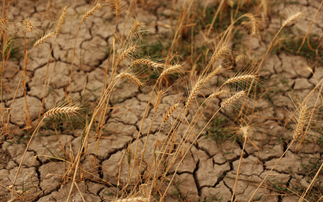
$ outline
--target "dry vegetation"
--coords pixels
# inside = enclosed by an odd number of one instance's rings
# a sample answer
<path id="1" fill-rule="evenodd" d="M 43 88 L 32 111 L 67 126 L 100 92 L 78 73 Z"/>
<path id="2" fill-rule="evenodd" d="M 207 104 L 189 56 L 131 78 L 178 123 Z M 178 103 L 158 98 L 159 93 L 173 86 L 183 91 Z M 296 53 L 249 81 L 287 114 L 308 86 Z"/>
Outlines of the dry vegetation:
<path id="1" fill-rule="evenodd" d="M 281 35 L 284 29 L 302 17 L 302 12 L 294 11 L 289 13 L 274 36 L 272 36 L 263 55 L 254 57 L 252 51 L 232 52 L 232 46 L 240 40 L 251 40 L 255 38 L 261 38 L 260 31 L 265 29 L 266 20 L 270 15 L 269 6 L 275 6 L 273 2 L 264 0 L 260 1 L 239 0 L 233 1 L 219 1 L 209 22 L 198 22 L 199 13 L 206 16 L 208 5 L 198 6 L 200 2 L 186 1 L 181 9 L 174 14 L 176 25 L 172 27 L 173 31 L 168 38 L 170 47 L 153 60 L 142 48 L 147 44 L 144 26 L 135 19 L 134 10 L 138 11 L 153 2 L 135 0 L 125 1 L 119 0 L 95 1 L 88 10 L 73 20 L 79 22 L 76 34 L 73 38 L 72 53 L 67 67 L 70 73 L 70 80 L 65 89 L 65 100 L 44 112 L 45 96 L 48 90 L 52 73 L 48 70 L 45 75 L 44 93 L 39 117 L 36 121 L 31 119 L 27 99 L 27 76 L 28 62 L 33 56 L 34 50 L 48 42 L 51 44 L 48 56 L 47 69 L 52 63 L 52 53 L 66 18 L 68 7 L 63 7 L 57 20 L 52 19 L 54 26 L 50 27 L 29 46 L 30 41 L 39 31 L 38 22 L 27 18 L 20 22 L 9 22 L 8 17 L 11 1 L 3 0 L 3 9 L 0 28 L 2 66 L 0 70 L 1 82 L 1 134 L 6 141 L 10 141 L 15 130 L 24 130 L 30 135 L 14 179 L 9 187 L 3 184 L 10 193 L 11 201 L 35 200 L 42 193 L 22 194 L 16 183 L 30 145 L 45 126 L 55 130 L 59 123 L 72 124 L 77 122 L 76 128 L 82 129 L 81 143 L 75 154 L 71 148 L 64 150 L 65 158 L 55 159 L 67 163 L 62 178 L 62 184 L 70 184 L 66 201 L 70 201 L 71 192 L 76 189 L 82 197 L 78 183 L 90 180 L 118 188 L 112 199 L 119 202 L 138 201 L 168 201 L 169 188 L 173 185 L 176 174 L 193 146 L 198 147 L 201 136 L 206 134 L 212 122 L 227 113 L 232 120 L 224 127 L 233 131 L 235 140 L 230 136 L 227 141 L 238 141 L 241 147 L 238 170 L 232 192 L 231 201 L 238 201 L 235 196 L 239 180 L 244 180 L 239 177 L 246 147 L 259 148 L 258 141 L 253 140 L 254 134 L 261 130 L 262 124 L 257 122 L 257 103 L 266 93 L 265 78 L 262 77 L 262 67 L 269 54 L 281 44 Z M 110 145 L 99 145 L 105 135 L 106 119 L 119 108 L 112 105 L 111 98 L 119 83 L 128 81 L 132 82 L 149 95 L 149 99 L 143 111 L 137 134 L 125 149 L 123 155 L 118 164 L 119 174 L 115 182 L 106 181 L 88 173 L 82 166 L 83 159 L 89 156 L 88 145 L 91 138 L 95 137 L 97 142 L 96 151 Z M 83 93 L 80 98 L 75 98 L 72 89 L 76 82 L 73 68 L 78 64 L 79 57 L 76 47 L 79 39 L 78 35 L 83 25 L 99 10 L 114 13 L 115 26 L 108 51 L 108 61 L 106 65 L 104 87 L 96 101 L 91 93 Z M 307 133 L 313 129 L 313 123 L 317 123 L 322 102 L 320 97 L 323 86 L 321 79 L 303 100 L 295 100 L 295 110 L 286 122 L 286 127 L 291 126 L 293 136 L 289 138 L 290 142 L 279 159 L 262 180 L 251 182 L 257 185 L 251 197 L 245 200 L 253 201 L 260 197 L 255 197 L 260 188 L 272 186 L 266 180 L 293 145 L 301 149 L 303 143 L 308 140 Z M 7 62 L 11 60 L 13 52 L 13 42 L 18 39 L 22 39 L 24 67 L 16 89 L 9 89 L 17 93 L 22 85 L 23 92 L 25 116 L 23 128 L 10 128 L 11 108 L 16 99 L 14 95 L 10 106 L 6 107 L 4 95 L 8 91 L 4 74 Z M 319 186 L 315 183 L 323 166 L 318 166 L 317 174 L 312 178 L 309 186 L 301 192 L 285 189 L 276 193 L 286 193 L 301 196 L 299 201 L 321 201 Z M 167 95 L 179 95 L 168 108 L 159 108 L 161 101 Z M 195 47 L 193 37 L 198 32 L 203 35 L 205 44 L 198 44 L 202 51 Z M 118 30 L 119 23 L 134 22 L 128 33 L 124 30 Z M 214 87 L 210 91 L 210 83 L 215 77 L 224 79 Z M 121 169 L 125 160 L 129 176 L 121 176 Z M 156 134 L 157 138 L 153 144 L 149 138 L 152 133 Z M 102 165 L 96 164 L 96 155 L 92 165 L 95 170 Z M 214 27 L 215 23 L 225 22 L 222 27 Z M 244 37 L 237 39 L 239 30 L 244 33 Z M 314 105 L 307 102 L 314 97 Z M 186 198 L 187 202 L 200 199 Z M 120 16 L 124 17 L 124 21 L 120 22 Z M 157 128 L 157 132 L 152 132 L 152 128 Z M 219 104 L 214 104 L 215 99 Z"/>

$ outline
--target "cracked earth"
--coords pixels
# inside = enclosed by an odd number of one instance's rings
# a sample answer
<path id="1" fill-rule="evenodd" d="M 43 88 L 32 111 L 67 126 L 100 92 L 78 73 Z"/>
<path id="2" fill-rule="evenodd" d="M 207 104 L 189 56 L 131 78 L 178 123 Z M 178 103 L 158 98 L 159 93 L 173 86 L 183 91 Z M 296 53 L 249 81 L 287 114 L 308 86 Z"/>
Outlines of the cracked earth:
<path id="1" fill-rule="evenodd" d="M 136 145 L 142 148 L 145 143 L 148 129 L 153 118 L 155 123 L 151 127 L 144 159 L 150 159 L 163 116 L 177 98 L 176 94 L 163 97 L 155 117 L 151 105 L 139 140 L 137 136 L 142 120 L 142 116 L 151 95 L 131 82 L 125 82 L 117 85 L 110 99 L 111 108 L 106 117 L 106 127 L 99 142 L 95 131 L 91 131 L 86 155 L 81 160 L 81 166 L 84 171 L 83 181 L 76 182 L 78 188 L 73 188 L 70 201 L 111 201 L 115 199 L 118 191 L 116 187 L 129 181 L 128 161 L 125 155 L 128 150 L 135 151 Z M 260 129 L 250 137 L 257 148 L 247 141 L 240 171 L 240 176 L 237 186 L 236 201 L 248 201 L 255 189 L 285 150 L 292 137 L 292 129 L 285 126 L 285 121 L 288 117 L 286 110 L 296 109 L 291 97 L 303 100 L 323 76 L 323 65 L 304 56 L 278 51 L 267 56 L 261 71 L 264 83 L 269 87 L 269 96 L 260 98 L 256 104 L 257 124 L 261 123 Z M 230 139 L 220 143 L 201 135 L 197 143 L 193 144 L 178 170 L 166 196 L 165 201 L 230 201 L 238 168 L 243 142 Z M 16 192 L 21 194 L 21 201 L 66 201 L 72 181 L 64 179 L 68 166 L 66 162 L 52 158 L 66 155 L 72 158 L 76 155 L 81 144 L 83 129 L 59 132 L 50 127 L 41 129 L 38 136 L 34 138 L 30 145 L 15 185 Z M 105 71 L 108 61 L 107 47 L 111 46 L 115 23 L 113 13 L 99 9 L 80 28 L 75 50 L 76 54 L 73 72 L 73 80 L 70 86 L 74 96 L 78 97 L 84 93 L 91 93 L 91 101 L 101 94 L 101 89 L 105 82 Z M 0 161 L 0 201 L 9 201 L 11 196 L 8 190 L 13 181 L 28 140 L 26 131 L 25 102 L 23 86 L 18 86 L 23 71 L 24 59 L 8 60 L 4 70 L 4 82 L 6 86 L 3 97 L 6 109 L 10 108 L 9 131 L 1 136 Z M 290 149 L 270 175 L 268 184 L 260 188 L 254 198 L 260 201 L 275 202 L 293 202 L 298 200 L 301 193 L 287 192 L 297 186 L 307 188 L 311 180 L 306 173 L 305 167 L 311 162 L 318 162 L 322 157 L 322 146 L 316 142 L 322 134 L 309 130 L 311 137 L 297 152 L 296 144 Z M 45 92 L 44 110 L 49 110 L 58 101 L 64 98 L 65 88 L 70 81 L 70 63 L 73 51 L 73 47 L 80 16 L 89 10 L 93 5 L 84 0 L 68 2 L 67 18 L 54 47 L 49 67 L 51 74 L 49 85 L 50 89 Z M 267 49 L 272 35 L 264 35 L 265 32 L 275 34 L 280 27 L 282 11 L 288 8 L 297 8 L 305 12 L 305 18 L 289 26 L 290 34 L 296 37 L 305 35 L 312 20 L 320 4 L 320 0 L 298 0 L 296 4 L 281 3 L 271 8 L 272 13 L 260 30 L 263 39 L 254 38 L 242 42 L 240 46 L 232 46 L 233 51 L 240 52 L 244 43 L 251 45 L 255 57 L 262 55 Z M 27 65 L 27 92 L 26 99 L 29 107 L 30 117 L 35 127 L 41 110 L 49 50 L 49 42 L 34 49 L 32 56 Z M 183 1 L 166 1 L 162 4 L 158 1 L 151 1 L 148 8 L 141 8 L 135 18 L 145 26 L 149 36 L 171 35 L 177 20 L 168 17 L 183 6 Z M 55 16 L 59 14 L 65 4 L 61 1 L 27 0 L 12 0 L 8 21 L 19 21 L 29 16 L 42 21 L 43 25 L 53 26 L 47 15 L 49 9 Z M 309 33 L 319 35 L 323 32 L 323 15 L 319 15 Z M 158 138 L 166 139 L 167 129 L 175 121 L 179 108 L 161 129 Z M 200 91 L 208 96 L 216 86 L 217 81 L 223 79 L 222 75 L 207 83 L 208 88 Z M 122 14 L 118 26 L 119 32 L 125 28 L 125 33 L 129 32 L 133 22 L 124 22 L 125 14 Z M 207 39 L 198 33 L 193 40 L 204 44 Z M 191 119 L 197 109 L 193 106 L 186 115 L 187 119 Z M 316 98 L 308 100 L 307 106 L 314 106 Z M 222 113 L 230 121 L 230 109 Z M 283 186 L 286 190 L 277 190 L 273 184 Z M 206 122 L 202 118 L 198 124 L 201 128 Z M 183 133 L 187 126 L 183 125 L 179 133 Z M 220 98 L 212 104 L 219 106 Z M 140 172 L 145 173 L 147 168 L 143 166 Z M 169 170 L 169 179 L 175 170 Z M 322 187 L 322 181 L 319 177 L 318 184 Z M 201 129 L 197 128 L 194 132 L 198 134 Z M 219 5 L 211 3 L 207 6 Z M 33 36 L 27 36 L 30 41 Z"/>

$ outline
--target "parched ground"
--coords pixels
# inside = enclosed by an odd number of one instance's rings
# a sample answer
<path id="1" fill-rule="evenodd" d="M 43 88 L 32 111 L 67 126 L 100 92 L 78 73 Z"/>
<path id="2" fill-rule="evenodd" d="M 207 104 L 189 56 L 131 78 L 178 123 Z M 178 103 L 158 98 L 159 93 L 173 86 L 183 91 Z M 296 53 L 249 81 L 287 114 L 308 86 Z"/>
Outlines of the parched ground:
<path id="1" fill-rule="evenodd" d="M 310 25 L 310 43 L 318 45 L 323 28 L 323 17 L 320 12 L 315 22 L 311 23 L 321 2 L 317 0 L 299 0 L 287 2 L 268 2 L 268 16 L 259 16 L 259 37 L 246 37 L 247 31 L 234 35 L 241 38 L 232 39 L 232 52 L 243 53 L 253 59 L 261 59 L 282 22 L 283 12 L 287 9 L 301 10 L 304 14 L 300 20 L 287 26 L 275 48 L 267 57 L 261 69 L 261 86 L 263 95 L 255 101 L 256 107 L 253 124 L 255 129 L 245 147 L 236 194 L 236 201 L 247 201 L 262 180 L 286 149 L 293 136 L 293 127 L 284 125 L 289 116 L 287 112 L 292 112 L 317 84 L 323 77 L 322 53 L 307 49 L 297 53 L 300 44 Z M 130 180 L 126 154 L 135 150 L 137 143 L 141 149 L 145 143 L 150 122 L 155 119 L 149 136 L 145 159 L 150 159 L 158 133 L 162 138 L 166 138 L 166 128 L 172 126 L 179 108 L 160 130 L 159 126 L 165 113 L 176 101 L 180 100 L 178 95 L 171 94 L 163 97 L 155 118 L 151 104 L 140 138 L 136 139 L 150 95 L 145 88 L 140 88 L 131 82 L 121 82 L 115 89 L 110 99 L 111 108 L 106 117 L 106 126 L 99 141 L 95 130 L 91 131 L 87 152 L 81 160 L 81 167 L 84 174 L 74 187 L 70 201 L 111 201 L 117 197 L 117 186 Z M 50 57 L 49 69 L 47 65 L 50 49 L 49 42 L 34 48 L 27 66 L 27 86 L 26 97 L 33 126 L 37 124 L 44 94 L 45 77 L 50 76 L 49 87 L 46 91 L 44 109 L 49 110 L 58 101 L 64 98 L 66 87 L 70 80 L 70 63 L 72 58 L 75 35 L 82 15 L 94 6 L 85 0 L 69 1 L 13 0 L 9 12 L 9 22 L 16 22 L 28 17 L 53 29 L 63 7 L 68 2 L 67 17 Z M 222 136 L 235 134 L 228 126 L 237 125 L 232 110 L 221 110 L 221 116 L 215 120 L 192 147 L 180 167 L 168 192 L 167 201 L 230 201 L 233 189 L 243 143 L 242 139 L 226 138 Z M 19 201 L 65 201 L 71 185 L 71 177 L 68 160 L 73 161 L 80 147 L 83 128 L 70 124 L 67 118 L 65 123 L 55 122 L 57 127 L 53 127 L 50 121 L 44 123 L 39 133 L 32 141 L 15 185 Z M 10 189 L 27 143 L 32 132 L 30 126 L 26 123 L 24 90 L 21 81 L 24 65 L 23 54 L 23 38 L 19 35 L 14 44 L 14 58 L 7 61 L 4 68 L 4 104 L 2 120 L 7 120 L 6 114 L 10 111 L 8 130 L 2 125 L 2 133 L 0 137 L 0 201 L 9 201 L 11 197 Z M 77 98 L 84 93 L 90 93 L 88 107 L 90 111 L 95 105 L 105 83 L 105 72 L 115 26 L 115 19 L 113 11 L 106 11 L 103 7 L 87 19 L 80 28 L 76 45 L 72 83 L 69 88 Z M 317 120 L 299 150 L 293 145 L 275 168 L 265 184 L 259 190 L 254 198 L 259 201 L 278 202 L 297 202 L 302 193 L 306 190 L 322 162 L 322 137 L 319 120 Z M 144 39 L 141 47 L 147 54 L 154 53 L 152 46 L 170 40 L 178 19 L 178 14 L 185 1 L 151 1 L 145 6 L 138 2 L 135 18 L 144 25 L 149 42 Z M 201 91 L 203 95 L 210 95 L 218 84 L 229 76 L 224 73 L 214 78 Z M 322 176 L 320 176 L 306 199 L 316 201 L 322 196 Z M 118 31 L 128 33 L 133 24 L 132 20 L 124 21 L 127 12 L 123 12 L 119 20 Z M 212 40 L 204 35 L 202 31 L 195 34 L 193 40 L 197 48 L 201 48 L 200 44 L 212 45 Z M 216 10 L 220 2 L 208 3 L 200 1 L 201 7 L 211 11 Z M 207 121 L 207 117 L 203 117 L 195 130 L 196 135 Z M 197 108 L 193 105 L 186 115 L 187 119 L 191 119 Z M 310 107 L 315 106 L 315 95 L 306 103 Z M 217 107 L 224 99 L 218 99 L 212 103 L 212 107 Z M 33 35 L 27 35 L 28 43 L 32 43 L 34 39 Z M 261 3 L 257 3 L 255 7 L 262 11 Z M 180 132 L 184 133 L 187 128 L 184 124 Z M 165 56 L 165 52 L 160 52 L 160 57 Z M 169 170 L 169 177 L 175 170 Z M 141 173 L 146 173 L 144 165 Z M 144 195 L 143 187 L 140 194 Z"/>

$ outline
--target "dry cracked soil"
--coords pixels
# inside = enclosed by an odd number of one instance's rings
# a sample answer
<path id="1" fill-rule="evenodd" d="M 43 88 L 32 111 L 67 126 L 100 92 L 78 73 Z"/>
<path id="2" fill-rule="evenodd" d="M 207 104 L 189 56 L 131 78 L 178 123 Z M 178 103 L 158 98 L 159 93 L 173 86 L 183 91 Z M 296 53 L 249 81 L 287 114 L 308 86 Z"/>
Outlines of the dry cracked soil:
<path id="1" fill-rule="evenodd" d="M 280 51 L 270 53 L 264 62 L 261 73 L 264 85 L 269 86 L 266 95 L 257 100 L 257 125 L 259 129 L 253 133 L 245 147 L 236 194 L 236 201 L 248 201 L 254 191 L 262 180 L 285 150 L 292 137 L 293 130 L 284 125 L 288 116 L 286 111 L 295 109 L 295 100 L 303 100 L 323 77 L 323 65 L 312 57 L 305 55 L 292 53 L 283 47 Z M 124 82 L 117 86 L 110 99 L 111 108 L 106 115 L 106 127 L 99 142 L 95 131 L 91 131 L 86 155 L 81 160 L 81 166 L 84 171 L 83 181 L 76 181 L 69 201 L 111 201 L 116 198 L 117 186 L 130 180 L 125 151 L 135 150 L 137 144 L 142 147 L 146 140 L 149 123 L 154 119 L 144 158 L 149 159 L 153 151 L 153 146 L 156 142 L 160 123 L 164 114 L 176 99 L 176 95 L 168 95 L 163 98 L 154 118 L 151 104 L 148 110 L 141 136 L 137 138 L 142 119 L 150 94 L 131 82 Z M 49 42 L 34 49 L 26 70 L 27 90 L 25 96 L 23 86 L 18 84 L 23 73 L 24 60 L 21 56 L 6 62 L 3 75 L 5 87 L 3 97 L 5 108 L 4 115 L 10 111 L 9 130 L 0 137 L 0 201 L 9 201 L 11 197 L 10 189 L 31 133 L 26 123 L 25 100 L 28 104 L 30 120 L 36 126 L 44 95 L 44 86 L 47 69 L 48 54 L 50 50 Z M 58 159 L 65 156 L 72 159 L 77 153 L 81 143 L 83 128 L 70 129 L 68 124 L 56 122 L 58 131 L 46 122 L 29 146 L 15 185 L 18 201 L 66 201 L 71 181 L 67 176 L 68 163 Z M 230 201 L 238 168 L 243 141 L 230 139 L 220 143 L 203 135 L 189 150 L 176 174 L 165 201 Z M 50 57 L 49 70 L 51 77 L 45 95 L 44 110 L 49 110 L 58 101 L 64 98 L 67 85 L 70 81 L 70 65 L 77 29 L 81 16 L 95 4 L 84 0 L 67 1 L 23 0 L 12 0 L 9 12 L 9 22 L 17 22 L 29 17 L 42 22 L 42 26 L 54 26 L 50 19 L 57 19 L 64 5 L 68 5 L 66 20 Z M 90 93 L 90 99 L 96 105 L 95 100 L 101 93 L 101 89 L 105 84 L 105 68 L 108 62 L 108 48 L 112 43 L 115 25 L 114 13 L 99 9 L 83 23 L 80 28 L 76 45 L 76 54 L 72 82 L 69 89 L 77 98 L 83 93 Z M 307 188 L 321 161 L 323 153 L 322 145 L 317 142 L 323 137 L 320 131 L 312 131 L 298 151 L 296 144 L 289 150 L 272 172 L 265 185 L 261 187 L 254 198 L 259 201 L 276 202 L 293 202 L 298 200 L 303 191 Z M 298 0 L 270 4 L 270 17 L 265 17 L 265 23 L 259 31 L 262 38 L 256 37 L 246 40 L 240 39 L 239 45 L 232 46 L 233 50 L 239 52 L 245 44 L 250 45 L 254 58 L 261 56 L 268 48 L 270 40 L 280 27 L 284 9 L 298 9 L 305 13 L 302 19 L 288 26 L 288 34 L 294 38 L 305 35 L 320 4 L 320 0 Z M 147 8 L 138 2 L 139 11 L 135 18 L 143 24 L 148 36 L 171 36 L 178 19 L 171 16 L 182 8 L 186 1 L 148 1 Z M 323 16 L 320 12 L 309 33 L 320 36 L 323 30 Z M 126 13 L 122 13 L 118 25 L 118 31 L 128 33 L 132 25 L 132 21 L 124 21 Z M 220 1 L 198 1 L 203 6 L 216 10 Z M 207 40 L 202 33 L 197 33 L 193 40 L 196 44 L 203 43 Z M 204 90 L 207 95 L 216 87 L 217 82 L 212 80 Z M 229 109 L 222 113 L 227 121 L 232 120 Z M 164 128 L 169 127 L 175 118 L 176 111 Z M 192 107 L 187 114 L 188 119 L 197 110 Z M 310 99 L 307 106 L 314 106 L 316 99 Z M 318 178 L 318 187 L 322 187 L 322 178 Z M 30 35 L 26 35 L 29 41 L 35 39 Z M 320 192 L 316 191 L 316 199 L 320 198 Z M 199 127 L 206 123 L 201 119 Z M 145 165 L 140 172 L 145 173 Z M 170 178 L 174 170 L 169 170 Z M 166 137 L 161 129 L 162 138 Z M 214 105 L 219 105 L 219 98 Z M 222 130 L 214 130 L 215 134 Z M 22 48 L 23 38 L 20 37 Z"/>

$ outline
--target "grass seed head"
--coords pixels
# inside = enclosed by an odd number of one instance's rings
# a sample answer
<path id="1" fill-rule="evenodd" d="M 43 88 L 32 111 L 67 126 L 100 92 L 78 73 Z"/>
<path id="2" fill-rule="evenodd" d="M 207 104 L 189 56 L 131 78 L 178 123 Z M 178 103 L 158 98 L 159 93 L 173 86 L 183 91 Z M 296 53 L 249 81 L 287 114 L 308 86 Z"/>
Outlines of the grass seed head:
<path id="1" fill-rule="evenodd" d="M 82 18 L 81 23 L 83 23 L 86 19 L 92 15 L 93 15 L 94 12 L 101 7 L 101 4 L 99 3 L 97 3 L 94 7 L 85 14 Z"/>
<path id="2" fill-rule="evenodd" d="M 291 22 L 295 20 L 301 16 L 303 15 L 303 13 L 299 11 L 295 12 L 296 11 L 287 11 L 288 15 L 287 13 L 288 16 L 287 19 L 283 22 L 282 27 L 285 27 L 286 26 Z"/>
<path id="3" fill-rule="evenodd" d="M 81 108 L 76 106 L 68 107 L 70 106 L 66 106 L 62 107 L 56 107 L 47 111 L 44 115 L 43 117 L 44 119 L 49 117 L 53 117 L 56 118 L 60 116 L 61 115 L 72 115 L 77 113 L 80 109 Z"/>
<path id="4" fill-rule="evenodd" d="M 154 68 L 161 68 L 165 66 L 164 64 L 154 62 L 150 60 L 146 59 L 136 59 L 138 60 L 134 60 L 132 63 L 132 65 L 144 64 L 145 65 L 150 66 Z"/>
<path id="5" fill-rule="evenodd" d="M 116 64 L 117 66 L 120 65 L 120 64 L 129 54 L 133 52 L 137 49 L 137 45 L 133 45 L 135 46 L 132 46 L 124 51 L 117 57 Z"/>
<path id="6" fill-rule="evenodd" d="M 34 47 L 36 47 L 43 43 L 55 34 L 55 32 L 50 32 L 52 33 L 49 33 L 38 40 L 36 42 L 34 45 Z"/>
<path id="7" fill-rule="evenodd" d="M 240 98 L 247 93 L 245 91 L 241 91 L 235 94 L 231 97 L 223 102 L 221 105 L 222 108 L 224 108 L 230 105 Z"/>
<path id="8" fill-rule="evenodd" d="M 307 106 L 305 105 L 303 105 L 300 110 L 296 128 L 293 136 L 293 141 L 295 141 L 303 134 L 303 130 L 305 125 L 307 121 Z"/>
<path id="9" fill-rule="evenodd" d="M 179 73 L 183 72 L 183 67 L 180 65 L 173 65 L 175 66 L 171 66 L 166 69 L 164 69 L 164 70 L 161 74 L 159 78 L 162 78 L 167 75 L 173 73 Z"/>
<path id="10" fill-rule="evenodd" d="M 67 6 L 65 6 L 61 15 L 59 19 L 56 27 L 56 31 L 54 32 L 56 32 L 56 36 L 60 33 L 62 26 L 62 25 L 64 22 L 66 16 Z"/>
<path id="11" fill-rule="evenodd" d="M 126 78 L 134 82 L 136 85 L 140 86 L 144 85 L 143 84 L 137 77 L 132 74 L 125 72 L 123 72 L 116 76 L 116 79 L 119 79 Z"/>
<path id="12" fill-rule="evenodd" d="M 162 120 L 163 124 L 164 123 L 168 120 L 171 115 L 176 109 L 179 105 L 179 103 L 177 103 L 175 104 L 169 108 L 169 109 L 165 114 Z"/>

